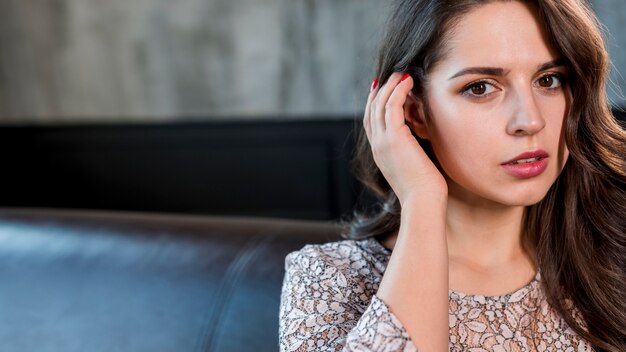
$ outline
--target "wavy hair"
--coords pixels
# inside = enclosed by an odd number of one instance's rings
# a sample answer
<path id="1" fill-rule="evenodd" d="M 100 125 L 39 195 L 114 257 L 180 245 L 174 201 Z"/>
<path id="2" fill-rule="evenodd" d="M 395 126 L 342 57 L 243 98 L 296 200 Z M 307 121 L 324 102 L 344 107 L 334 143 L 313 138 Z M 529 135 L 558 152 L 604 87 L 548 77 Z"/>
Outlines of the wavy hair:
<path id="1" fill-rule="evenodd" d="M 533 0 L 552 45 L 562 54 L 570 73 L 568 83 L 571 93 L 569 112 L 564 127 L 564 136 L 570 155 L 563 170 L 544 198 L 538 203 L 526 208 L 523 221 L 522 240 L 528 252 L 532 253 L 542 273 L 542 284 L 549 303 L 580 336 L 584 338 L 598 351 L 626 351 L 626 133 L 612 115 L 605 90 L 608 74 L 609 61 L 597 18 L 584 0 Z M 415 81 L 413 93 L 421 98 L 428 73 L 445 54 L 446 36 L 463 15 L 477 7 L 494 0 L 395 0 L 378 55 L 376 77 L 383 85 L 394 71 L 409 72 Z M 375 163 L 368 140 L 362 125 L 358 124 L 357 143 L 352 162 L 352 171 L 375 201 L 357 205 L 351 215 L 342 217 L 343 237 L 353 239 L 385 236 L 399 229 L 401 208 L 398 199 Z M 417 139 L 431 158 L 436 163 L 428 142 Z M 583 319 L 582 324 L 578 323 L 568 301 L 576 307 Z"/>

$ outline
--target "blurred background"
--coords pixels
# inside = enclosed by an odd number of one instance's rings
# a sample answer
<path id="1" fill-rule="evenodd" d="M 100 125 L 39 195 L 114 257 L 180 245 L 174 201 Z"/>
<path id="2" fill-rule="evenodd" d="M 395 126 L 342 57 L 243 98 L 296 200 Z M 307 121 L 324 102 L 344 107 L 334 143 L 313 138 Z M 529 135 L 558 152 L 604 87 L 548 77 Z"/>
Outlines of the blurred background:
<path id="1" fill-rule="evenodd" d="M 227 119 L 304 118 L 323 116 L 346 119 L 360 111 L 372 77 L 372 63 L 385 7 L 382 1 L 347 0 L 335 1 L 252 0 L 184 0 L 180 1 L 148 0 L 60 0 L 38 1 L 3 0 L 0 5 L 0 23 L 2 60 L 0 64 L 0 118 L 3 123 L 116 122 L 140 121 L 145 122 Z"/>
<path id="2" fill-rule="evenodd" d="M 43 1 L 3 0 L 0 4 L 0 123 L 38 124 L 142 121 L 143 122 L 209 120 L 220 118 L 243 119 L 331 117 L 341 119 L 351 118 L 361 113 L 372 76 L 374 58 L 388 2 L 376 0 L 247 0 L 181 0 L 176 2 L 163 0 L 51 0 Z M 594 0 L 593 5 L 606 29 L 606 37 L 615 68 L 612 77 L 616 86 L 609 89 L 611 99 L 616 105 L 625 103 L 615 88 L 626 91 L 626 80 L 618 73 L 626 70 L 626 2 L 619 0 Z"/>
<path id="3" fill-rule="evenodd" d="M 180 0 L 175 2 L 163 0 L 4 0 L 0 2 L 0 131 L 5 167 L 2 205 L 73 207 L 259 215 L 333 219 L 348 211 L 360 195 L 359 184 L 350 176 L 349 159 L 352 149 L 354 124 L 359 122 L 373 74 L 374 60 L 389 2 L 376 0 Z M 620 0 L 593 0 L 593 7 L 602 21 L 613 64 L 610 98 L 615 107 L 624 106 L 626 55 L 626 3 Z"/>

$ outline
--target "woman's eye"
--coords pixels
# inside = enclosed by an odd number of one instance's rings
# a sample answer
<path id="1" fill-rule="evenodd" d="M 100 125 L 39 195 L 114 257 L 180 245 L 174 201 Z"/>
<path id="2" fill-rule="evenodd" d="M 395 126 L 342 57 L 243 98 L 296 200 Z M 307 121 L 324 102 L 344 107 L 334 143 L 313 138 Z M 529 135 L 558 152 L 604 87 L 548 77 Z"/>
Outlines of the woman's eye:
<path id="1" fill-rule="evenodd" d="M 489 82 L 480 81 L 471 84 L 465 87 L 462 92 L 465 96 L 466 95 L 473 97 L 483 97 L 491 93 L 496 90 L 493 84 L 487 83 Z"/>
<path id="2" fill-rule="evenodd" d="M 473 95 L 481 95 L 485 94 L 486 90 L 487 90 L 486 85 L 485 83 L 480 83 L 473 85 L 470 89 Z"/>
<path id="3" fill-rule="evenodd" d="M 550 89 L 557 89 L 561 87 L 563 82 L 561 76 L 556 74 L 549 74 L 543 76 L 539 78 L 537 82 L 540 87 Z"/>

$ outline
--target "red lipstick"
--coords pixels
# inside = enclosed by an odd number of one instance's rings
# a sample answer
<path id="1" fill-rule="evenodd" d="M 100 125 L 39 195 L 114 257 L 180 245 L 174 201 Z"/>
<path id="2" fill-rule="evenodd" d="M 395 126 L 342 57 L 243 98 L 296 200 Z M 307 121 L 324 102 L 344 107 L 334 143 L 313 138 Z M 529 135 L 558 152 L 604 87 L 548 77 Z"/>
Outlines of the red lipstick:
<path id="1" fill-rule="evenodd" d="M 548 164 L 549 154 L 542 150 L 525 152 L 517 156 L 512 159 L 501 164 L 507 174 L 517 178 L 528 178 L 538 176 L 546 170 Z"/>

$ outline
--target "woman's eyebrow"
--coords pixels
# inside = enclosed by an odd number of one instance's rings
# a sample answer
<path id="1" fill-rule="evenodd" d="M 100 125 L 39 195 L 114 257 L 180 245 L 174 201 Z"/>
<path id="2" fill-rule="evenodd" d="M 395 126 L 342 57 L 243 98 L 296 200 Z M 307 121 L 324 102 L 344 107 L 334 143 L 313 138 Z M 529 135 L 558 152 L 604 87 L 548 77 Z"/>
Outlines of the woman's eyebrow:
<path id="1" fill-rule="evenodd" d="M 503 76 L 509 72 L 501 68 L 491 67 L 472 67 L 461 70 L 449 78 L 449 80 L 465 75 L 470 74 L 481 74 L 495 76 Z"/>
<path id="2" fill-rule="evenodd" d="M 502 68 L 492 67 L 469 67 L 471 68 L 466 68 L 458 72 L 449 78 L 449 80 L 465 75 L 470 74 L 480 74 L 494 76 L 505 76 L 509 71 Z M 547 62 L 538 66 L 537 72 L 539 72 L 553 68 L 557 67 L 566 66 L 565 60 L 561 58 L 557 58 L 557 59 Z"/>

